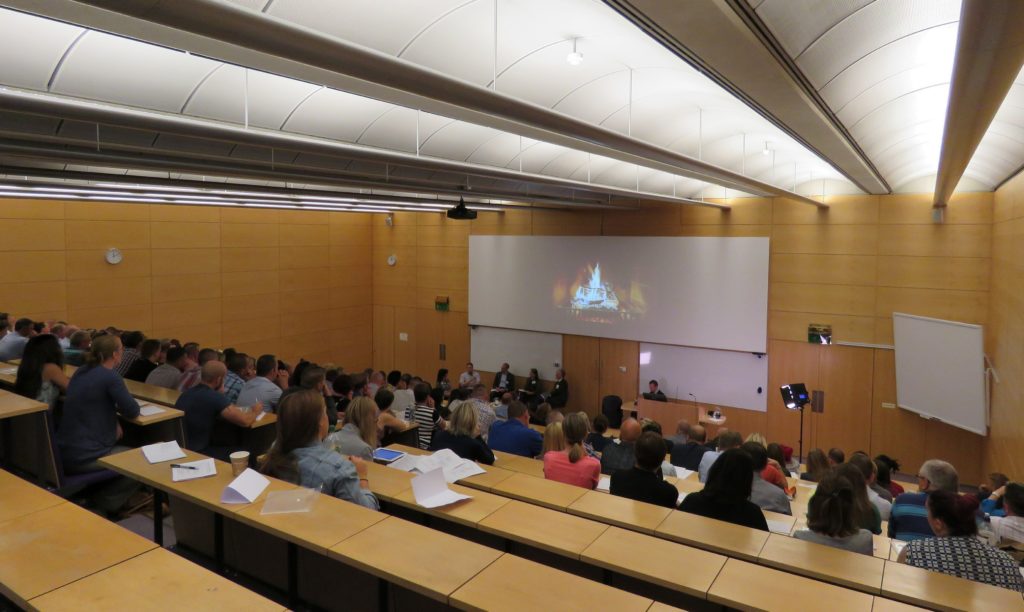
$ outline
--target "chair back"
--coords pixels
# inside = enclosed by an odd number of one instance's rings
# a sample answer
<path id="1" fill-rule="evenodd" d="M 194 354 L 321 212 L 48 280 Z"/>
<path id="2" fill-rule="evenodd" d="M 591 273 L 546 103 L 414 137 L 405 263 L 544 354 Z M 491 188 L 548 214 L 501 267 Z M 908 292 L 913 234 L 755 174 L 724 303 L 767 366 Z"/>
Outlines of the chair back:
<path id="1" fill-rule="evenodd" d="M 609 421 L 609 426 L 616 429 L 620 428 L 622 423 L 622 413 L 621 409 L 623 402 L 622 397 L 615 395 L 608 395 L 603 398 L 601 407 L 602 413 Z"/>

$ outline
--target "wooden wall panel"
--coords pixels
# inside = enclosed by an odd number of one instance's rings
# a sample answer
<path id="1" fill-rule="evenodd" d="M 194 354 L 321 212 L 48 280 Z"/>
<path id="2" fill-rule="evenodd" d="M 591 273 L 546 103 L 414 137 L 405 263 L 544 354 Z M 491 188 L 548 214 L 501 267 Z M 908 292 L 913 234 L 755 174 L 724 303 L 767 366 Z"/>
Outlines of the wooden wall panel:
<path id="1" fill-rule="evenodd" d="M 771 340 L 769 346 L 769 363 L 768 402 L 766 434 L 769 439 L 792 447 L 796 453 L 800 434 L 800 412 L 785 409 L 779 390 L 782 385 L 803 382 L 809 390 L 820 388 L 820 353 L 824 349 L 820 346 L 806 343 L 781 340 Z M 811 416 L 809 408 L 804 416 L 804 454 L 811 448 L 810 430 Z"/>
<path id="2" fill-rule="evenodd" d="M 395 320 L 394 307 L 385 305 L 374 305 L 373 310 L 372 322 L 373 336 L 373 368 L 388 370 L 394 367 L 394 357 L 396 337 L 395 330 Z"/>
<path id="3" fill-rule="evenodd" d="M 812 426 L 811 447 L 827 449 L 833 447 L 842 448 L 848 453 L 858 450 L 869 451 L 871 437 L 872 381 L 874 365 L 872 349 L 841 346 L 822 347 L 819 353 L 819 388 L 825 391 L 825 409 L 823 413 L 811 413 Z"/>
<path id="4" fill-rule="evenodd" d="M 896 408 L 883 408 L 882 403 L 896 405 L 895 353 L 890 350 L 874 350 L 873 392 L 871 416 L 871 455 L 885 454 L 901 462 L 901 472 L 914 473 L 927 457 L 925 453 L 924 419 L 908 411 Z"/>
<path id="5" fill-rule="evenodd" d="M 635 341 L 609 339 L 601 338 L 599 342 L 600 363 L 598 376 L 599 384 L 598 398 L 608 395 L 617 395 L 623 398 L 624 403 L 632 402 L 637 396 L 639 385 L 639 343 Z M 600 411 L 600 402 L 595 407 L 587 406 L 583 409 L 590 414 L 595 414 Z"/>
<path id="6" fill-rule="evenodd" d="M 592 416 L 596 415 L 600 410 L 601 393 L 600 376 L 601 369 L 600 356 L 600 340 L 592 337 L 569 335 L 563 335 L 563 365 L 570 388 L 570 396 L 567 411 L 583 411 Z M 624 402 L 629 400 L 624 396 Z"/>

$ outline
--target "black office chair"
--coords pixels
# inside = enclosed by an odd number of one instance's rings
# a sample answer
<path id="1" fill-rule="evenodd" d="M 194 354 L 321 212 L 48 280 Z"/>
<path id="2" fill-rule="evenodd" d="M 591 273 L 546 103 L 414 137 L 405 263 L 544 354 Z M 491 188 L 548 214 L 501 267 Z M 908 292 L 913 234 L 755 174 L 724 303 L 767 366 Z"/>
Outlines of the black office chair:
<path id="1" fill-rule="evenodd" d="M 602 400 L 602 414 L 608 419 L 610 427 L 617 429 L 621 427 L 622 421 L 622 413 L 621 409 L 623 402 L 622 398 L 616 395 L 607 395 Z"/>

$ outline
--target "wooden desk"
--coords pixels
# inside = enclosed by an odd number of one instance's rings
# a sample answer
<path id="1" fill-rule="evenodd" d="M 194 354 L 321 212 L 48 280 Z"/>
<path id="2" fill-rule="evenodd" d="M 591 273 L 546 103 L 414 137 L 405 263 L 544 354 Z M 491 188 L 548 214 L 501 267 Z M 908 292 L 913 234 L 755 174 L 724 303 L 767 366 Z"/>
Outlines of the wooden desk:
<path id="1" fill-rule="evenodd" d="M 408 454 L 415 455 L 428 455 L 432 452 L 425 450 L 414 447 L 398 444 L 393 444 L 386 447 L 392 450 L 404 452 Z"/>
<path id="2" fill-rule="evenodd" d="M 138 612 L 151 611 L 156 612 L 170 609 L 217 610 L 282 610 L 281 606 L 228 580 L 164 549 L 154 549 L 27 602 L 33 610 L 105 610 L 128 609 Z"/>
<path id="3" fill-rule="evenodd" d="M 6 419 L 35 413 L 44 412 L 48 409 L 47 404 L 4 390 L 0 390 L 0 419 Z"/>
<path id="4" fill-rule="evenodd" d="M 401 491 L 411 489 L 413 474 L 371 462 L 367 462 L 367 474 L 371 491 L 381 499 L 389 501 Z"/>
<path id="5" fill-rule="evenodd" d="M 550 610 L 592 612 L 596 610 L 613 610 L 625 612 L 645 612 L 653 604 L 651 600 L 635 595 L 518 557 L 505 555 L 494 562 L 452 594 L 449 604 L 463 610 L 478 610 L 519 612 L 523 610 Z"/>
<path id="6" fill-rule="evenodd" d="M 503 469 L 530 475 L 535 477 L 544 478 L 544 468 L 543 461 L 522 457 L 512 456 L 505 460 L 499 460 L 500 466 Z"/>
<path id="7" fill-rule="evenodd" d="M 937 572 L 930 571 L 886 560 L 881 590 L 883 596 L 899 600 L 911 604 L 938 610 L 998 610 L 1003 611 L 1024 610 L 1024 602 L 1020 593 L 990 585 L 976 582 Z"/>
<path id="8" fill-rule="evenodd" d="M 688 494 L 701 491 L 704 487 L 704 483 L 701 483 L 696 475 L 694 474 L 682 479 L 674 477 L 667 477 L 663 479 L 674 486 L 682 494 Z"/>
<path id="9" fill-rule="evenodd" d="M 797 519 L 793 516 L 764 510 L 762 512 L 769 524 L 769 528 L 775 533 L 781 533 L 788 536 L 792 533 Z M 773 530 L 772 527 L 778 528 Z"/>
<path id="10" fill-rule="evenodd" d="M 491 491 L 496 484 L 505 480 L 516 474 L 516 472 L 498 467 L 478 464 L 481 468 L 485 470 L 485 474 L 480 474 L 459 480 L 459 483 L 466 486 L 486 491 Z"/>
<path id="11" fill-rule="evenodd" d="M 808 542 L 787 536 L 772 534 L 763 548 L 758 559 L 759 563 L 812 578 L 874 594 L 880 593 L 884 566 L 884 560 L 869 556 L 819 544 Z"/>
<path id="12" fill-rule="evenodd" d="M 492 491 L 496 493 L 561 511 L 565 511 L 574 502 L 588 492 L 588 489 L 518 473 L 493 485 Z"/>
<path id="13" fill-rule="evenodd" d="M 756 562 L 759 554 L 769 537 L 769 533 L 689 513 L 677 511 L 671 513 L 655 531 L 655 535 L 703 549 L 709 550 L 729 556 Z"/>
<path id="14" fill-rule="evenodd" d="M 435 508 L 425 508 L 416 503 L 411 487 L 400 492 L 390 500 L 393 504 L 405 507 L 426 515 L 440 518 L 470 527 L 475 527 L 484 519 L 499 509 L 512 501 L 508 498 L 454 484 L 448 487 L 459 494 L 472 495 L 472 499 L 460 501 L 446 506 Z"/>
<path id="15" fill-rule="evenodd" d="M 322 493 L 308 513 L 261 515 L 264 503 L 250 504 L 235 514 L 233 518 L 284 540 L 320 554 L 326 555 L 330 547 L 356 534 L 385 519 L 388 515 L 362 507 L 357 504 L 341 500 Z"/>
<path id="16" fill-rule="evenodd" d="M 606 494 L 595 491 L 588 491 L 570 505 L 567 512 L 628 529 L 645 533 L 653 534 L 658 526 L 667 518 L 669 514 L 678 512 L 673 509 Z"/>
<path id="17" fill-rule="evenodd" d="M 483 531 L 497 535 L 503 538 L 574 559 L 579 559 L 582 552 L 609 528 L 604 525 L 562 512 L 511 499 L 508 504 L 504 505 L 479 522 L 478 528 Z"/>
<path id="18" fill-rule="evenodd" d="M 580 555 L 583 560 L 612 571 L 703 599 L 726 561 L 727 557 L 616 527 L 610 527 Z"/>
<path id="19" fill-rule="evenodd" d="M 389 517 L 330 548 L 329 556 L 377 577 L 443 603 L 448 603 L 448 596 L 504 554 L 499 551 L 394 517 Z"/>
<path id="20" fill-rule="evenodd" d="M 181 395 L 179 391 L 127 379 L 124 379 L 125 384 L 132 396 L 138 399 L 165 405 L 166 406 L 174 406 Z"/>
<path id="21" fill-rule="evenodd" d="M 708 592 L 708 601 L 743 610 L 779 610 L 806 611 L 827 609 L 831 612 L 870 612 L 873 605 L 873 596 L 866 594 L 735 559 L 728 559 Z"/>
<path id="22" fill-rule="evenodd" d="M 891 551 L 891 539 L 882 535 L 873 534 L 873 556 L 884 560 L 889 558 Z"/>
<path id="23" fill-rule="evenodd" d="M 63 503 L 0 524 L 0 592 L 24 608 L 29 600 L 156 548 L 154 544 L 113 523 L 101 519 L 74 504 Z"/>
<path id="24" fill-rule="evenodd" d="M 492 448 L 492 452 L 496 459 L 495 465 L 500 467 L 504 467 L 503 463 L 511 461 L 517 459 L 522 458 L 521 456 L 501 451 L 493 450 Z"/>
<path id="25" fill-rule="evenodd" d="M 55 506 L 67 503 L 64 499 L 5 471 L 0 470 L 0 523 Z"/>
<path id="26" fill-rule="evenodd" d="M 49 413 L 47 404 L 8 391 L 0 390 L 0 460 L 0 464 L 18 469 L 25 473 L 30 474 L 39 482 L 44 482 L 55 487 L 59 485 L 58 467 L 53 451 L 53 446 L 48 423 Z"/>
<path id="27" fill-rule="evenodd" d="M 922 608 L 882 597 L 875 597 L 872 612 L 923 612 L 927 608 Z"/>

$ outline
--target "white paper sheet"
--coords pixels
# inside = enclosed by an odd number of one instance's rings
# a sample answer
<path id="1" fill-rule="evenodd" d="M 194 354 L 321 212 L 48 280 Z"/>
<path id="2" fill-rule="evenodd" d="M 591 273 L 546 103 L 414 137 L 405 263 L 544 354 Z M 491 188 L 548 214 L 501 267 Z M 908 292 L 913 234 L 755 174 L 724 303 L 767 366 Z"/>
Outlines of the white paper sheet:
<path id="1" fill-rule="evenodd" d="M 787 535 L 791 532 L 791 523 L 787 521 L 766 520 L 770 532 Z"/>
<path id="2" fill-rule="evenodd" d="M 682 480 L 686 479 L 696 473 L 695 471 L 686 469 L 675 465 L 676 477 L 677 479 Z"/>
<path id="3" fill-rule="evenodd" d="M 442 449 L 430 455 L 414 455 L 408 454 L 387 465 L 402 471 L 423 474 L 438 469 L 442 470 L 445 482 L 452 483 L 476 475 L 486 473 L 486 471 L 474 462 L 467 459 L 462 459 L 450 449 Z"/>
<path id="4" fill-rule="evenodd" d="M 400 471 L 409 472 L 413 471 L 418 465 L 418 461 L 419 457 L 415 455 L 407 454 L 388 464 L 388 467 L 400 470 Z"/>
<path id="5" fill-rule="evenodd" d="M 155 405 L 149 403 L 145 403 L 140 405 L 140 416 L 151 416 L 165 412 L 165 409 Z"/>
<path id="6" fill-rule="evenodd" d="M 264 412 L 261 412 L 256 416 L 255 421 L 257 422 L 261 421 L 265 416 L 268 413 Z"/>
<path id="7" fill-rule="evenodd" d="M 187 467 L 177 468 L 172 468 L 172 481 L 178 482 L 213 476 L 217 474 L 215 461 L 211 458 L 180 464 Z M 192 466 L 197 469 L 187 469 Z"/>
<path id="8" fill-rule="evenodd" d="M 596 487 L 596 490 L 606 492 L 610 492 L 610 476 L 603 475 L 599 477 L 599 481 Z"/>
<path id="9" fill-rule="evenodd" d="M 17 373 L 17 367 L 6 367 L 1 369 L 0 370 L 0 374 L 7 375 L 16 375 Z"/>
<path id="10" fill-rule="evenodd" d="M 141 449 L 148 462 L 152 464 L 178 459 L 186 457 L 186 454 L 182 451 L 177 442 L 172 440 L 167 442 L 158 443 L 144 446 Z"/>
<path id="11" fill-rule="evenodd" d="M 412 479 L 412 486 L 416 503 L 425 508 L 436 508 L 467 499 L 471 499 L 470 495 L 459 494 L 447 488 L 442 468 L 436 468 Z"/>
<path id="12" fill-rule="evenodd" d="M 270 481 L 266 478 L 251 468 L 247 468 L 226 487 L 223 492 L 221 498 L 222 503 L 236 504 L 241 503 L 251 503 L 255 501 L 269 485 Z"/>
<path id="13" fill-rule="evenodd" d="M 443 473 L 445 480 L 449 483 L 453 483 L 466 478 L 477 475 L 486 473 L 486 471 L 473 461 L 461 459 L 459 463 L 451 467 L 442 468 Z"/>

